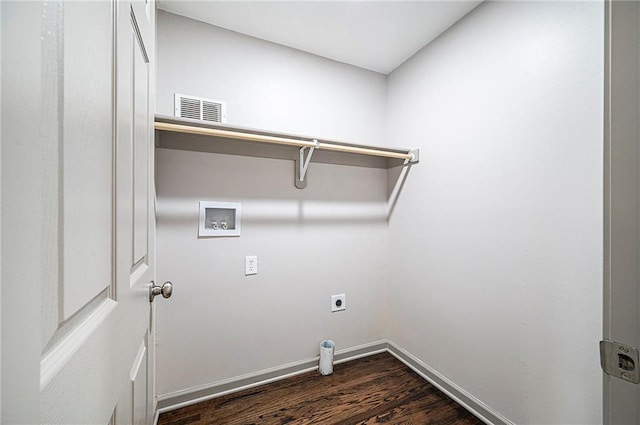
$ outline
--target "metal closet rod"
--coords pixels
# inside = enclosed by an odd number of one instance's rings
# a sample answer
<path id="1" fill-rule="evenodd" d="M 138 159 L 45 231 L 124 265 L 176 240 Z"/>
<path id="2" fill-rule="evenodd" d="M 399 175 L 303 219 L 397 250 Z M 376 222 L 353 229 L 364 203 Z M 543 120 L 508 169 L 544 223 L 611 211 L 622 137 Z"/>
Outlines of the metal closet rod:
<path id="1" fill-rule="evenodd" d="M 323 142 L 309 141 L 280 137 L 246 133 L 228 130 L 224 130 L 160 122 L 155 121 L 155 130 L 170 131 L 184 133 L 213 136 L 257 142 L 285 145 L 299 147 L 308 147 L 318 149 L 383 157 L 401 159 L 412 161 L 415 156 L 411 153 L 403 153 L 387 151 L 377 149 L 365 148 Z"/>

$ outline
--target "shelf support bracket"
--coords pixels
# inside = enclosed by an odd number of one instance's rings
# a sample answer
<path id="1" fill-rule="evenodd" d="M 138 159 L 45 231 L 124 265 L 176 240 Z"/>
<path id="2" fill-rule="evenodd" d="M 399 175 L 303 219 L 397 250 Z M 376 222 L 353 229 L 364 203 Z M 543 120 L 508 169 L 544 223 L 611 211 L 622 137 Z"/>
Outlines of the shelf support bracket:
<path id="1" fill-rule="evenodd" d="M 312 156 L 316 148 L 315 146 L 312 147 L 301 147 L 299 153 L 299 159 L 296 163 L 296 173 L 295 186 L 300 189 L 306 188 L 307 181 L 305 179 Z M 317 140 L 312 140 L 317 147 L 318 142 Z M 308 148 L 309 150 L 305 158 L 305 152 Z"/>

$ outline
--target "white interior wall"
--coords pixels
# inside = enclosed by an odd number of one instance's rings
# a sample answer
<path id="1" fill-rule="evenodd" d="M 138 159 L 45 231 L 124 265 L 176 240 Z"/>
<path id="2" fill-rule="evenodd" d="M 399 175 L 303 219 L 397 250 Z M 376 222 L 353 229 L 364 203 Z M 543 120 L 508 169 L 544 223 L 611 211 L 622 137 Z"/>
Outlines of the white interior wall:
<path id="1" fill-rule="evenodd" d="M 602 422 L 601 374 L 597 348 L 602 326 L 603 66 L 604 7 L 602 2 L 485 2 L 388 77 L 388 118 L 389 143 L 421 147 L 421 163 L 412 169 L 390 222 L 390 271 L 389 298 L 389 338 L 494 410 L 517 424 L 594 424 Z"/>
<path id="2" fill-rule="evenodd" d="M 377 145 L 384 144 L 385 76 L 380 74 L 247 36 L 159 10 L 158 16 L 159 74 L 157 101 L 157 114 L 174 115 L 174 92 L 227 101 L 227 123 L 280 132 L 294 133 L 322 138 Z"/>
<path id="3" fill-rule="evenodd" d="M 161 395 L 315 356 L 319 339 L 335 335 L 340 348 L 387 337 L 508 420 L 524 424 L 584 424 L 601 422 L 601 374 L 596 353 L 602 322 L 602 173 L 603 5 L 599 2 L 486 2 L 389 76 L 386 89 L 384 77 L 164 13 L 159 13 L 158 44 L 159 62 L 158 113 L 172 114 L 174 91 L 229 101 L 229 123 L 341 139 L 421 148 L 421 164 L 412 168 L 386 233 L 386 224 L 380 213 L 386 198 L 385 173 L 381 170 L 312 164 L 313 185 L 301 192 L 292 187 L 292 165 L 285 161 L 163 150 L 158 151 L 158 279 L 173 279 L 177 290 L 170 302 L 158 304 L 158 390 Z M 246 217 L 241 239 L 204 240 L 195 238 L 198 199 L 241 200 Z M 327 296 L 346 287 L 349 315 L 329 315 Z M 260 274 L 252 279 L 242 276 L 242 258 L 252 253 L 260 257 Z M 353 263 L 374 266 L 364 275 L 349 269 Z M 283 299 L 298 303 L 288 311 L 276 307 Z M 226 177 L 203 185 L 213 171 Z M 384 121 L 388 127 L 387 140 L 383 139 Z"/>
<path id="4" fill-rule="evenodd" d="M 312 163 L 306 190 L 295 189 L 293 161 L 159 149 L 157 153 L 157 280 L 172 280 L 176 288 L 171 300 L 158 302 L 157 391 L 161 397 L 317 356 L 320 340 L 334 338 L 339 350 L 386 338 L 387 231 L 386 216 L 387 179 L 386 170 Z M 385 76 L 241 35 L 161 11 L 158 15 L 158 113 L 173 114 L 173 92 L 225 100 L 228 104 L 228 122 L 233 124 L 380 145 L 384 138 Z M 238 238 L 197 238 L 198 200 L 238 201 L 242 203 L 242 235 Z M 330 295 L 344 292 L 347 296 L 347 311 L 330 314 Z M 259 275 L 244 277 L 245 255 L 258 255 Z"/>

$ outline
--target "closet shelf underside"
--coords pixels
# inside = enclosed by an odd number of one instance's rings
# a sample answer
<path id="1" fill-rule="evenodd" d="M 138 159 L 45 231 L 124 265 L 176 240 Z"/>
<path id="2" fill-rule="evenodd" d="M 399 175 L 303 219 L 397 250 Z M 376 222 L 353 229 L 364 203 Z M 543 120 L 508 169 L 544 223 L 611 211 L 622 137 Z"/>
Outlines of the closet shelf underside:
<path id="1" fill-rule="evenodd" d="M 409 163 L 417 163 L 419 159 L 418 150 L 382 147 L 325 140 L 302 136 L 252 129 L 225 124 L 207 123 L 200 121 L 169 116 L 155 115 L 156 145 L 163 148 L 199 151 L 272 158 L 299 160 L 302 152 L 307 151 L 307 155 L 313 154 L 312 162 L 318 162 L 381 168 L 389 168 Z"/>

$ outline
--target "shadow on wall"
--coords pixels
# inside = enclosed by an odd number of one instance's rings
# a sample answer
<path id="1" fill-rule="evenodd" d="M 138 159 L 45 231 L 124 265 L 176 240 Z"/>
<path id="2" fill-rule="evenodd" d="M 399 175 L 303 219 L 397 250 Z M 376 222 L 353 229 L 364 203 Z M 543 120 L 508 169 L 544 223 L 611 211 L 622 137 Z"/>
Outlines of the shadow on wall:
<path id="1" fill-rule="evenodd" d="M 242 200 L 243 207 L 242 224 L 315 224 L 320 225 L 325 224 L 333 226 L 343 224 L 353 225 L 355 223 L 367 224 L 387 222 L 390 204 L 383 202 L 342 202 L 295 200 Z M 170 224 L 187 224 L 196 228 L 198 224 L 198 202 L 191 199 L 169 198 L 158 199 L 157 218 L 159 225 Z"/>
<path id="2" fill-rule="evenodd" d="M 157 215 L 158 225 L 168 224 L 198 226 L 198 201 L 225 201 L 242 203 L 242 224 L 295 224 L 342 225 L 384 223 L 388 221 L 399 199 L 411 165 L 386 169 L 316 163 L 311 164 L 309 185 L 304 189 L 298 189 L 293 186 L 295 161 L 271 159 L 159 149 L 157 170 L 162 170 L 157 179 Z"/>
<path id="3" fill-rule="evenodd" d="M 411 165 L 404 167 L 397 167 L 388 171 L 390 184 L 387 201 L 339 201 L 307 200 L 247 199 L 243 200 L 243 206 L 242 222 L 246 224 L 299 224 L 334 225 L 359 223 L 363 224 L 387 222 L 392 215 L 410 171 Z M 198 217 L 194 212 L 198 210 L 198 201 L 188 198 L 173 197 L 173 198 L 162 197 L 158 200 L 157 215 L 158 224 L 180 224 L 197 225 Z"/>
<path id="4" fill-rule="evenodd" d="M 413 164 L 407 164 L 409 165 L 396 167 L 388 170 L 388 192 L 387 222 L 391 217 L 392 215 L 401 193 L 411 168 Z"/>

